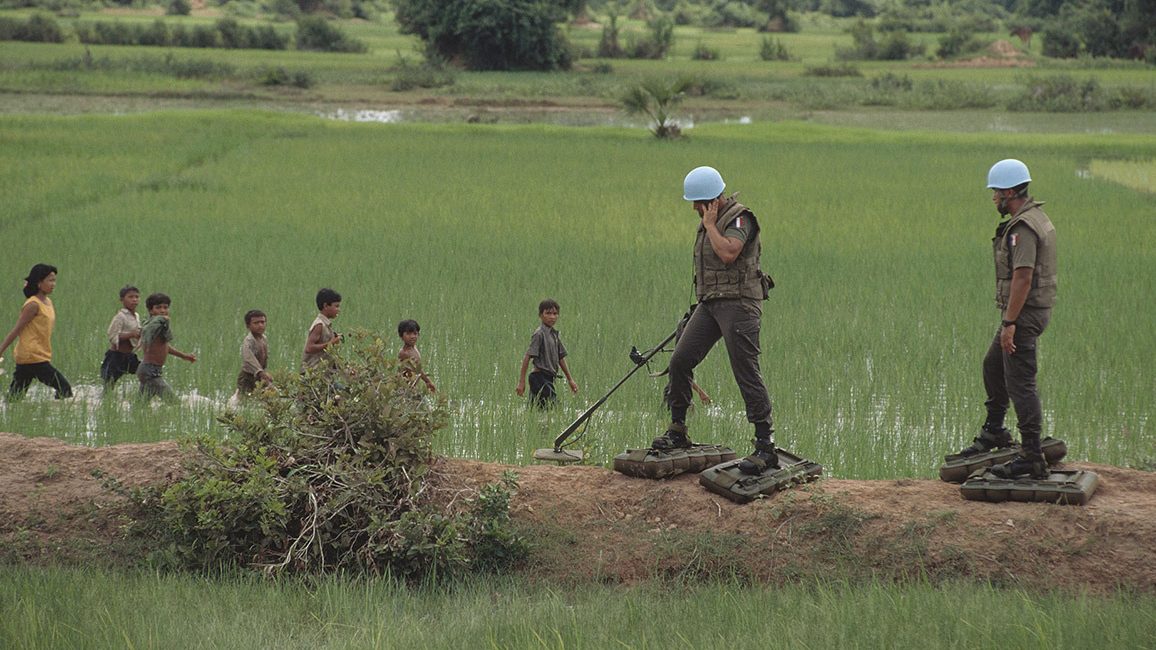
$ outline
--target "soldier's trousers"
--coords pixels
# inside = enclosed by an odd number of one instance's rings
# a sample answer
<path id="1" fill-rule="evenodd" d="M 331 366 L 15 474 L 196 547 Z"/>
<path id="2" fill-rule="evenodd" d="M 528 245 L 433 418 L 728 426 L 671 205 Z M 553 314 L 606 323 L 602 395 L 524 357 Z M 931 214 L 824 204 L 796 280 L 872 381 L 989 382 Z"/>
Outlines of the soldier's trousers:
<path id="1" fill-rule="evenodd" d="M 693 372 L 721 337 L 725 343 L 733 373 L 745 403 L 747 418 L 751 423 L 772 425 L 772 404 L 761 374 L 758 358 L 760 353 L 759 339 L 761 324 L 761 306 L 758 301 L 737 299 L 718 299 L 699 304 L 691 316 L 675 347 L 669 363 L 670 393 L 670 405 L 673 413 L 685 413 L 691 402 Z"/>
<path id="2" fill-rule="evenodd" d="M 1046 328 L 1050 319 L 1051 309 L 1036 309 L 1024 307 L 1018 318 L 1014 338 L 1016 353 L 1009 355 L 1004 353 L 1000 345 L 1000 335 L 998 330 L 983 360 L 983 375 L 987 398 L 988 423 L 1002 424 L 1010 403 L 1014 405 L 1021 438 L 1040 438 L 1042 426 L 1042 408 L 1037 387 L 1037 348 L 1038 338 Z"/>

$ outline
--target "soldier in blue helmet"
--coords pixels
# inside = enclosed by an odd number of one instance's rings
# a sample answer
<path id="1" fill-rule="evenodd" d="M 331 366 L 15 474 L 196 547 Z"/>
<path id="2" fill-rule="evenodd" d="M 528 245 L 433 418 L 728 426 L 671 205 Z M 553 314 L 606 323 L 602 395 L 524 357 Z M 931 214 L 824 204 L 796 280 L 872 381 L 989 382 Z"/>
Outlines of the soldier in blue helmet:
<path id="1" fill-rule="evenodd" d="M 761 305 L 773 283 L 760 269 L 760 229 L 753 212 L 730 197 L 724 197 L 725 182 L 715 168 L 704 166 L 691 170 L 684 179 L 684 199 L 691 202 L 700 219 L 694 246 L 694 282 L 697 305 L 676 345 L 669 363 L 671 423 L 666 432 L 651 443 L 654 449 L 688 448 L 692 445 L 686 424 L 686 413 L 691 402 L 693 370 L 703 360 L 720 338 L 725 342 L 733 373 L 745 403 L 747 419 L 754 425 L 754 452 L 739 464 L 743 473 L 756 475 L 779 468 L 773 439 L 772 404 L 759 369 Z"/>
<path id="2" fill-rule="evenodd" d="M 987 418 L 973 444 L 960 452 L 962 456 L 977 455 L 1013 444 L 1011 433 L 1004 427 L 1004 418 L 1010 403 L 1015 408 L 1022 444 L 1018 456 L 1009 462 L 992 467 L 992 472 L 1001 478 L 1028 477 L 1047 478 L 1047 464 L 1041 451 L 1042 407 L 1036 384 L 1038 339 L 1049 323 L 1057 292 L 1056 232 L 1053 224 L 1041 208 L 1043 203 L 1034 200 L 1027 192 L 1031 178 L 1027 166 L 1019 160 L 1005 158 L 989 168 L 987 187 L 993 191 L 992 199 L 1001 218 L 993 240 L 996 282 L 995 302 L 1001 314 L 1001 323 L 983 361 L 983 376 L 987 398 Z"/>

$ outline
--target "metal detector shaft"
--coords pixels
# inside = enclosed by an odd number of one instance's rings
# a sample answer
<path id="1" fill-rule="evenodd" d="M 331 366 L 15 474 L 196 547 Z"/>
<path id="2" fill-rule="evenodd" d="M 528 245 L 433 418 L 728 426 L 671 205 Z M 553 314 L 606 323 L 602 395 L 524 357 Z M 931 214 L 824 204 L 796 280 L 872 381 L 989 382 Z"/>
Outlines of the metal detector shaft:
<path id="1" fill-rule="evenodd" d="M 616 384 L 603 396 L 586 410 L 561 433 L 554 441 L 554 450 L 560 453 L 562 443 L 590 418 L 595 411 L 620 387 L 635 373 L 677 336 L 678 328 L 657 345 L 645 353 L 638 354 L 636 350 L 630 355 L 636 365 Z"/>

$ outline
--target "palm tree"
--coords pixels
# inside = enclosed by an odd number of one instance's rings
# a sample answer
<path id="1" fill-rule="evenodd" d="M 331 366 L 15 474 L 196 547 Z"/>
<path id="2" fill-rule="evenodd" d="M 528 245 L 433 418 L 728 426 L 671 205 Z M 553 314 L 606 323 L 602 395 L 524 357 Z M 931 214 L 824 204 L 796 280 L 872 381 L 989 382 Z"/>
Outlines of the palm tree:
<path id="1" fill-rule="evenodd" d="M 681 130 L 672 115 L 675 107 L 685 98 L 685 93 L 694 81 L 684 76 L 672 82 L 655 79 L 649 79 L 631 88 L 621 100 L 624 109 L 630 114 L 646 114 L 652 122 L 651 130 L 657 138 L 674 139 L 681 136 Z"/>

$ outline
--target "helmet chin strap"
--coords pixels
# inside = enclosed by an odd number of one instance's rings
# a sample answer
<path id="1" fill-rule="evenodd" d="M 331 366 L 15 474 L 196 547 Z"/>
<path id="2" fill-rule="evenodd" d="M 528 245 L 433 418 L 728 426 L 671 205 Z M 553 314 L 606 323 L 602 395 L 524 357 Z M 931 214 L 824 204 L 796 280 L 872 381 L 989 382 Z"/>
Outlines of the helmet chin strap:
<path id="1" fill-rule="evenodd" d="M 1001 196 L 999 201 L 997 204 L 997 209 L 1000 215 L 1005 216 L 1010 213 L 1007 204 L 1010 199 L 1005 196 Z"/>
<path id="2" fill-rule="evenodd" d="M 1008 207 L 1008 202 L 1014 199 L 1022 198 L 1027 196 L 1027 190 L 1026 188 L 1010 196 L 1001 196 L 997 205 L 997 209 L 1000 215 L 1009 215 L 1011 211 Z"/>

